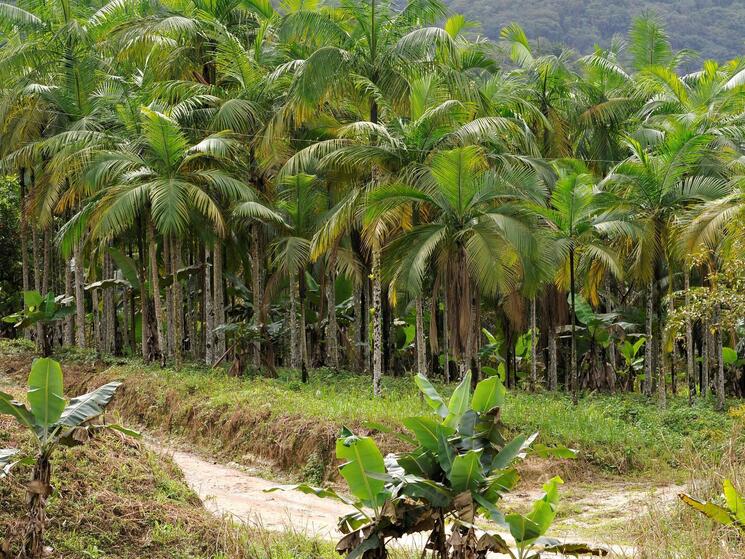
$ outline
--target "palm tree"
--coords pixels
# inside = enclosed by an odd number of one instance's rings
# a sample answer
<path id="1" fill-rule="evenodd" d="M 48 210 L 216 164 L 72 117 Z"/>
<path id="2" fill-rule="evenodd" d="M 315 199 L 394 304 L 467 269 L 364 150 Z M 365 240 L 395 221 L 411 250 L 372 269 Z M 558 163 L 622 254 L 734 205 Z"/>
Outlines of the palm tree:
<path id="1" fill-rule="evenodd" d="M 559 267 L 558 283 L 568 287 L 570 295 L 571 317 L 571 360 L 570 381 L 574 404 L 578 402 L 579 386 L 579 373 L 577 363 L 576 332 L 576 278 L 577 266 L 586 269 L 594 261 L 618 276 L 622 275 L 616 254 L 607 245 L 604 235 L 617 233 L 625 229 L 626 224 L 615 214 L 610 211 L 612 200 L 598 188 L 596 180 L 580 162 L 565 160 L 556 164 L 557 178 L 547 205 L 533 202 L 525 205 L 544 225 L 554 245 Z"/>
<path id="2" fill-rule="evenodd" d="M 399 211 L 402 204 L 416 204 L 428 217 L 425 223 L 413 226 L 385 247 L 383 256 L 391 261 L 393 283 L 413 293 L 421 293 L 428 270 L 433 266 L 439 283 L 444 286 L 448 320 L 448 340 L 462 376 L 470 365 L 480 332 L 477 325 L 474 301 L 479 302 L 481 293 L 488 296 L 512 288 L 519 281 L 522 257 L 530 256 L 533 249 L 532 236 L 515 201 L 529 188 L 538 189 L 534 174 L 528 171 L 508 171 L 496 172 L 489 170 L 485 151 L 475 145 L 435 153 L 427 164 L 421 180 L 417 186 L 395 183 L 380 187 L 368 193 L 368 223 L 391 220 Z"/>
<path id="3" fill-rule="evenodd" d="M 727 181 L 716 176 L 716 169 L 707 169 L 705 175 L 699 174 L 701 162 L 709 159 L 712 136 L 708 134 L 700 134 L 681 126 L 670 130 L 663 141 L 649 151 L 636 140 L 630 139 L 626 143 L 632 155 L 616 166 L 604 181 L 623 201 L 624 210 L 633 222 L 636 230 L 631 266 L 634 277 L 647 286 L 645 365 L 645 385 L 647 394 L 651 394 L 653 383 L 652 371 L 653 348 L 653 318 L 656 313 L 661 322 L 662 309 L 659 299 L 655 300 L 655 285 L 670 266 L 675 247 L 670 235 L 675 215 L 693 203 L 698 203 L 719 198 L 727 193 Z M 658 391 L 661 404 L 665 399 L 665 386 L 664 369 L 660 366 Z"/>
<path id="4" fill-rule="evenodd" d="M 175 308 L 180 309 L 181 297 L 180 282 L 174 274 L 180 265 L 179 243 L 196 216 L 205 219 L 220 236 L 225 234 L 226 222 L 216 196 L 234 202 L 241 200 L 256 201 L 255 195 L 247 184 L 231 175 L 225 165 L 236 147 L 236 142 L 226 134 L 214 134 L 191 146 L 184 132 L 175 120 L 164 113 L 142 106 L 137 136 L 119 145 L 117 150 L 103 152 L 96 157 L 89 173 L 89 179 L 94 189 L 102 191 L 92 214 L 93 233 L 96 238 L 113 238 L 135 225 L 138 218 L 145 220 L 148 234 L 151 283 L 154 298 L 159 352 L 165 353 L 165 319 L 160 298 L 157 247 L 158 233 L 173 244 L 171 268 L 174 272 L 172 291 Z M 175 344 L 174 350 L 177 366 L 181 362 L 180 319 L 173 323 Z"/>

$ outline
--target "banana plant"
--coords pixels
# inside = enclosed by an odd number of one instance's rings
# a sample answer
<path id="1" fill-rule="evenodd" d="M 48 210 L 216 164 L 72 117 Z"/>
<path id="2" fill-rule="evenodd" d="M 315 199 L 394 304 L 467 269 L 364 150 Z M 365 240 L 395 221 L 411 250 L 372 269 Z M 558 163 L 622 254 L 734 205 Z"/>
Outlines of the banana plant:
<path id="1" fill-rule="evenodd" d="M 51 460 L 55 451 L 61 446 L 74 446 L 82 444 L 96 431 L 105 428 L 117 430 L 131 436 L 140 436 L 135 432 L 118 425 L 90 424 L 91 421 L 102 415 L 121 383 L 116 381 L 106 384 L 91 392 L 74 398 L 67 402 L 63 394 L 63 376 L 60 364 L 51 358 L 38 358 L 33 362 L 28 380 L 27 405 L 13 399 L 11 395 L 0 391 L 0 413 L 12 416 L 32 433 L 35 447 L 33 455 L 25 456 L 19 449 L 0 449 L 0 478 L 9 475 L 14 467 L 20 465 L 33 465 L 31 479 L 27 486 L 28 498 L 28 512 L 26 529 L 21 547 L 21 558 L 40 558 L 43 550 L 43 537 L 46 520 L 45 511 L 47 500 L 53 492 L 51 484 L 52 465 Z"/>
<path id="2" fill-rule="evenodd" d="M 698 500 L 686 494 L 678 495 L 685 504 L 700 512 L 717 523 L 722 525 L 733 526 L 737 528 L 744 537 L 745 535 L 745 497 L 739 493 L 730 480 L 724 479 L 723 486 L 724 506 L 711 502 Z"/>
<path id="3" fill-rule="evenodd" d="M 52 330 L 49 325 L 74 313 L 76 309 L 70 304 L 74 298 L 67 296 L 56 296 L 50 292 L 43 296 L 36 290 L 23 292 L 24 302 L 24 309 L 19 312 L 3 317 L 4 322 L 13 324 L 16 329 L 22 330 L 37 324 L 41 325 L 39 345 L 44 357 L 48 357 L 52 350 Z"/>
<path id="4" fill-rule="evenodd" d="M 294 489 L 326 498 L 334 498 L 354 507 L 355 511 L 340 518 L 339 528 L 344 535 L 337 545 L 337 551 L 351 559 L 382 559 L 387 557 L 387 542 L 415 532 L 429 532 L 426 548 L 442 559 L 453 557 L 472 559 L 485 556 L 487 552 L 503 553 L 517 559 L 545 550 L 563 551 L 565 547 L 555 540 L 544 539 L 544 535 L 555 517 L 560 479 L 556 477 L 545 486 L 546 495 L 534 504 L 530 514 L 504 514 L 497 508 L 502 496 L 514 488 L 520 478 L 513 464 L 532 452 L 531 448 L 538 434 L 522 435 L 507 441 L 499 413 L 505 401 L 506 390 L 498 375 L 480 381 L 471 395 L 471 375 L 468 371 L 447 402 L 425 376 L 419 375 L 414 379 L 431 411 L 430 415 L 409 417 L 402 421 L 407 433 L 400 433 L 376 424 L 374 429 L 390 431 L 411 446 L 409 451 L 384 457 L 371 437 L 356 435 L 346 428 L 337 441 L 336 456 L 344 461 L 339 471 L 347 483 L 351 497 L 342 496 L 332 490 L 303 484 L 275 489 Z M 476 529 L 476 519 L 480 516 L 492 521 L 510 533 L 513 543 L 509 544 L 499 532 Z M 574 452 L 566 448 L 541 446 L 541 455 L 574 456 Z M 575 554 L 601 551 L 577 544 L 566 548 Z"/>

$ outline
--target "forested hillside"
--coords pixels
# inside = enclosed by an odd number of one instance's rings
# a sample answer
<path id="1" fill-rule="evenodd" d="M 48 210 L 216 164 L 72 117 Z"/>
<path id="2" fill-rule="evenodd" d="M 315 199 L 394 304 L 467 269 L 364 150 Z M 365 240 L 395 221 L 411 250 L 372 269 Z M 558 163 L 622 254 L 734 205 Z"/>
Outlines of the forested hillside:
<path id="1" fill-rule="evenodd" d="M 626 35 L 633 18 L 647 12 L 655 13 L 665 24 L 672 37 L 673 46 L 678 49 L 685 48 L 696 50 L 703 58 L 711 58 L 721 61 L 730 59 L 742 53 L 745 18 L 745 3 L 734 0 L 536 0 L 446 0 L 451 9 L 479 22 L 481 31 L 490 38 L 497 38 L 501 28 L 512 22 L 519 23 L 533 41 L 540 41 L 541 45 L 556 44 L 567 45 L 583 53 L 590 51 L 596 43 L 607 47 L 614 35 Z"/>

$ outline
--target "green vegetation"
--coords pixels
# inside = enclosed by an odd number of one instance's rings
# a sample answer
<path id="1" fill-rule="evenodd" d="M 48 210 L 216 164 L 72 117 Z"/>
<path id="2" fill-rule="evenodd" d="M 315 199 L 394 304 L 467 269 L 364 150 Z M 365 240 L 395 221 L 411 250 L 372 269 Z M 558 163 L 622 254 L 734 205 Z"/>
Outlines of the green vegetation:
<path id="1" fill-rule="evenodd" d="M 415 448 L 385 458 L 372 438 L 358 436 L 345 428 L 336 443 L 336 458 L 345 462 L 340 466 L 340 473 L 347 483 L 352 499 L 341 496 L 332 489 L 315 487 L 305 484 L 282 488 L 286 490 L 298 490 L 324 498 L 332 498 L 353 506 L 357 510 L 339 519 L 344 535 L 337 546 L 339 552 L 348 556 L 369 559 L 386 559 L 389 542 L 417 532 L 429 532 L 425 548 L 433 550 L 433 557 L 474 559 L 487 552 L 505 554 L 514 559 L 522 559 L 545 552 L 598 555 L 602 553 L 582 544 L 568 544 L 543 537 L 555 519 L 559 500 L 558 487 L 564 482 L 557 476 L 542 486 L 545 492 L 527 514 L 513 513 L 505 515 L 498 507 L 503 496 L 515 488 L 520 478 L 513 464 L 534 451 L 533 443 L 538 434 L 520 435 L 507 443 L 499 418 L 501 408 L 505 402 L 506 391 L 499 377 L 493 376 L 478 383 L 471 394 L 471 375 L 469 371 L 455 389 L 447 402 L 425 376 L 418 375 L 415 380 L 423 398 L 431 409 L 428 415 L 406 417 L 401 423 L 409 432 L 398 436 Z M 495 530 L 476 530 L 477 514 L 509 530 L 514 546 Z M 564 447 L 544 447 L 539 451 L 546 455 L 573 457 L 575 453 Z"/>
<path id="2" fill-rule="evenodd" d="M 87 445 L 60 449 L 57 459 L 59 464 L 52 475 L 51 484 L 59 489 L 48 501 L 49 522 L 44 541 L 53 551 L 53 556 L 62 559 L 224 559 L 332 559 L 338 556 L 330 543 L 305 536 L 290 529 L 283 533 L 270 533 L 258 529 L 237 527 L 214 516 L 203 508 L 197 497 L 184 482 L 182 473 L 169 459 L 145 450 L 136 441 L 103 432 L 96 435 Z M 25 488 L 22 482 L 30 472 L 28 466 L 20 465 L 17 474 L 0 484 L 0 557 L 15 558 L 18 550 L 13 542 L 21 531 L 25 510 Z M 0 416 L 0 440 L 5 444 L 14 444 L 31 449 L 29 436 Z"/>
<path id="3" fill-rule="evenodd" d="M 570 0 L 445 0 L 450 8 L 465 15 L 469 19 L 480 23 L 479 31 L 496 40 L 504 24 L 518 22 L 540 45 L 544 52 L 556 51 L 562 47 L 572 48 L 582 53 L 592 52 L 596 45 L 607 48 L 614 39 L 625 35 L 634 18 L 650 12 L 658 16 L 673 33 L 672 42 L 676 49 L 693 49 L 703 58 L 725 61 L 742 55 L 741 29 L 745 21 L 745 9 L 740 3 L 728 0 L 589 0 L 578 2 Z"/>
<path id="4" fill-rule="evenodd" d="M 333 462 L 334 439 L 343 425 L 362 431 L 378 424 L 395 429 L 405 417 L 428 412 L 410 378 L 383 378 L 383 399 L 371 397 L 368 377 L 322 369 L 310 372 L 308 382 L 302 383 L 297 372 L 282 369 L 276 378 L 253 377 L 237 378 L 202 368 L 164 369 L 136 364 L 116 365 L 96 375 L 87 371 L 79 375 L 70 366 L 72 382 L 79 391 L 114 378 L 122 378 L 125 386 L 114 407 L 129 421 L 144 424 L 148 429 L 180 435 L 232 461 L 248 453 L 275 461 L 284 470 L 299 470 L 319 451 L 326 467 Z M 671 399 L 665 409 L 650 404 L 646 397 L 630 394 L 610 395 L 596 394 L 585 397 L 576 408 L 567 394 L 533 394 L 508 391 L 501 418 L 512 433 L 539 431 L 541 444 L 562 445 L 579 450 L 578 460 L 608 473 L 652 477 L 659 480 L 686 475 L 678 469 L 696 457 L 717 460 L 731 443 L 745 449 L 745 443 L 735 429 L 743 418 L 715 412 L 705 401 L 690 408 L 684 398 Z M 381 441 L 385 452 L 400 450 L 403 443 L 386 432 L 375 435 Z M 447 396 L 453 388 L 437 383 L 438 388 Z M 317 468 L 318 457 L 312 458 Z"/>
<path id="5" fill-rule="evenodd" d="M 44 543 L 43 538 L 47 520 L 47 501 L 54 491 L 51 482 L 53 457 L 61 446 L 76 446 L 84 444 L 93 432 L 109 428 L 121 431 L 133 437 L 138 434 L 118 425 L 90 424 L 93 420 L 102 415 L 121 383 L 117 381 L 111 382 L 91 392 L 74 398 L 69 403 L 64 399 L 62 370 L 59 363 L 49 358 L 34 359 L 28 379 L 28 406 L 16 400 L 9 394 L 0 391 L 0 414 L 10 416 L 34 435 L 35 447 L 33 452 L 26 457 L 16 448 L 0 449 L 0 478 L 7 476 L 19 463 L 33 465 L 33 471 L 27 487 L 28 494 L 27 501 L 28 511 L 24 534 L 21 541 L 19 559 L 35 559 L 43 555 Z"/>

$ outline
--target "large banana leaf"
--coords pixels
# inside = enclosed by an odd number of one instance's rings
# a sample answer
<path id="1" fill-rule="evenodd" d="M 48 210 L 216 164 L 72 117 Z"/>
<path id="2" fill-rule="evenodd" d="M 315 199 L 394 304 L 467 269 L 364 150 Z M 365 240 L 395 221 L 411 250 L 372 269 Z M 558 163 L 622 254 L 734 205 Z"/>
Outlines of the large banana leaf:
<path id="1" fill-rule="evenodd" d="M 454 458 L 448 478 L 454 491 L 459 492 L 470 490 L 476 490 L 484 478 L 483 471 L 480 461 L 481 452 L 472 450 L 462 455 L 459 455 Z"/>
<path id="2" fill-rule="evenodd" d="M 471 373 L 469 370 L 464 376 L 461 382 L 451 396 L 448 406 L 449 413 L 445 419 L 444 424 L 449 427 L 455 428 L 459 423 L 461 418 L 469 408 L 470 397 Z"/>
<path id="3" fill-rule="evenodd" d="M 426 377 L 420 373 L 415 378 L 415 382 L 422 393 L 427 404 L 442 418 L 447 417 L 449 412 L 448 407 L 441 396 L 436 389 Z"/>
<path id="4" fill-rule="evenodd" d="M 524 435 L 520 435 L 504 446 L 494 459 L 492 465 L 492 469 L 503 469 L 509 466 L 516 457 L 524 457 L 528 448 L 534 441 L 537 438 L 538 434 L 537 432 L 528 437 Z"/>
<path id="5" fill-rule="evenodd" d="M 474 392 L 471 406 L 474 411 L 479 412 L 487 412 L 497 407 L 501 407 L 505 400 L 506 390 L 502 382 L 498 376 L 492 376 L 478 383 Z"/>
<path id="6" fill-rule="evenodd" d="M 30 411 L 21 403 L 14 400 L 11 395 L 0 391 L 0 414 L 5 414 L 13 416 L 18 422 L 32 430 L 35 430 L 35 422 L 34 417 Z"/>
<path id="7" fill-rule="evenodd" d="M 28 381 L 29 387 L 28 400 L 37 425 L 46 430 L 52 425 L 59 420 L 65 408 L 65 401 L 63 395 L 63 377 L 60 365 L 57 361 L 49 358 L 39 358 L 33 362 Z"/>
<path id="8" fill-rule="evenodd" d="M 385 474 L 385 466 L 383 456 L 374 441 L 369 437 L 360 437 L 352 435 L 337 440 L 336 449 L 337 458 L 347 460 L 340 468 L 340 472 L 347 482 L 351 493 L 365 504 L 374 507 L 381 505 L 385 498 L 383 494 L 385 482 L 372 477 L 367 473 Z"/>
<path id="9" fill-rule="evenodd" d="M 58 424 L 65 427 L 76 427 L 102 414 L 105 408 L 111 401 L 117 389 L 123 383 L 115 381 L 102 386 L 91 392 L 74 398 L 60 416 Z"/>

